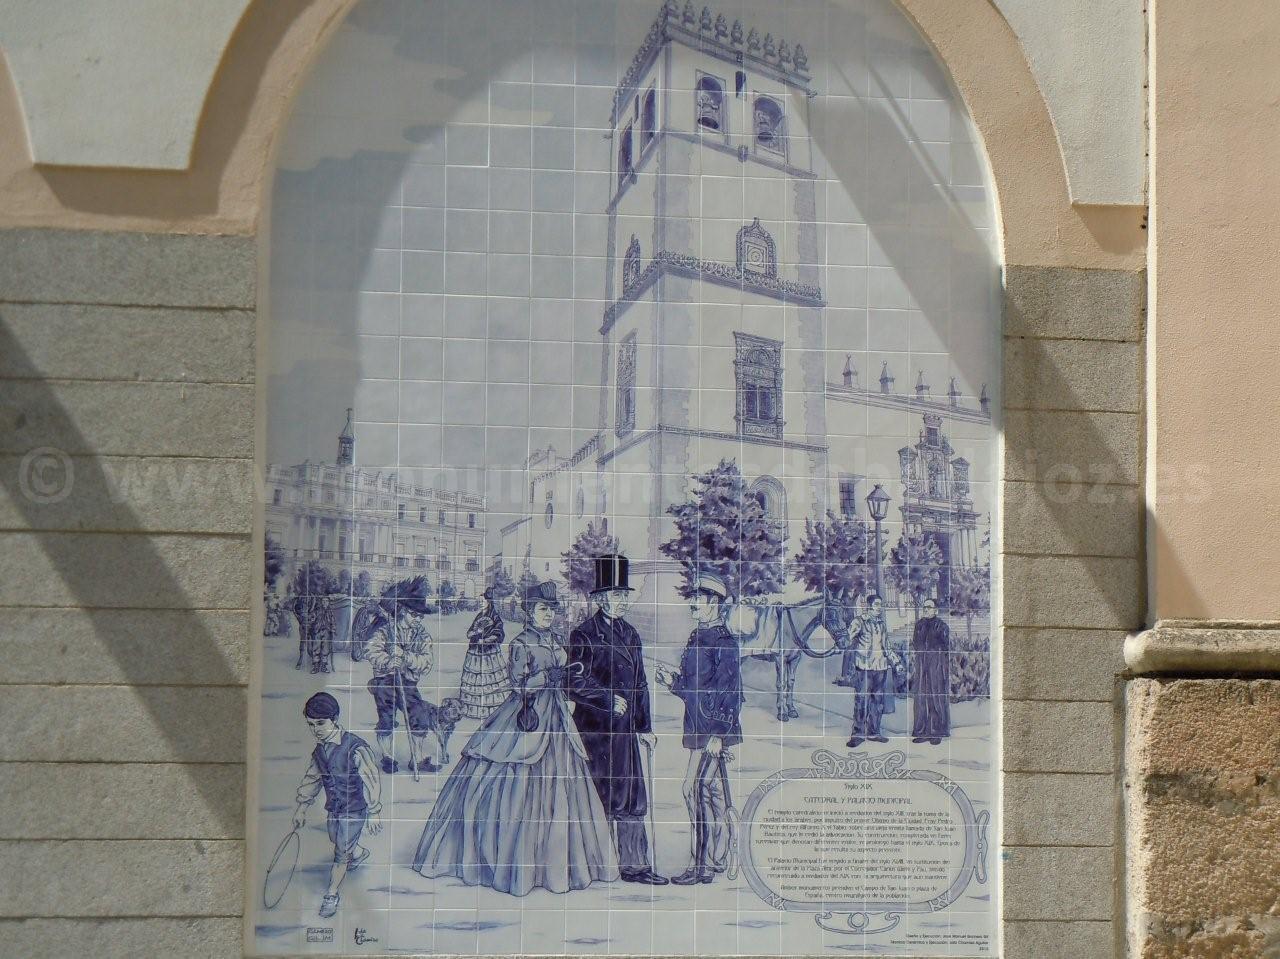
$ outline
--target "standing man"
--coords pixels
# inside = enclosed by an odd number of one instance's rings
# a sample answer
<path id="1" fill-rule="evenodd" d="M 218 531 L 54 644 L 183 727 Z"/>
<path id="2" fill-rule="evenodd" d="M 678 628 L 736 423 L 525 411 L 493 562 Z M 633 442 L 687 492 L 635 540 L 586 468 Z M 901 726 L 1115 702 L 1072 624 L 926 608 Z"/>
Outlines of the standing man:
<path id="1" fill-rule="evenodd" d="M 297 790 L 294 829 L 301 829 L 305 824 L 307 810 L 322 790 L 325 795 L 328 835 L 335 848 L 328 886 L 318 914 L 325 919 L 335 915 L 339 902 L 339 887 L 348 872 L 357 868 L 369 858 L 370 852 L 358 843 L 363 831 L 375 836 L 381 829 L 380 781 L 373 752 L 365 741 L 338 726 L 339 703 L 330 693 L 320 692 L 309 698 L 304 706 L 304 716 L 317 744 L 312 752 L 311 761 Z"/>
<path id="2" fill-rule="evenodd" d="M 916 622 L 910 647 L 912 663 L 911 690 L 913 705 L 913 742 L 940 745 L 943 738 L 950 737 L 949 685 L 950 673 L 950 649 L 949 628 L 945 620 L 939 618 L 936 600 L 929 598 L 924 601 L 920 619 Z"/>
<path id="3" fill-rule="evenodd" d="M 881 734 L 881 723 L 884 713 L 893 711 L 892 702 L 893 691 L 892 674 L 895 665 L 901 667 L 898 654 L 888 645 L 888 632 L 883 613 L 883 602 L 879 596 L 873 593 L 867 596 L 867 611 L 855 618 L 850 628 L 847 658 L 852 664 L 851 684 L 855 692 L 855 706 L 852 733 L 847 745 L 851 747 L 859 746 L 866 740 L 886 744 L 889 740 Z"/>
<path id="4" fill-rule="evenodd" d="M 651 725 L 648 681 L 644 667 L 640 634 L 623 618 L 633 602 L 627 557 L 611 553 L 596 559 L 594 588 L 591 595 L 598 607 L 596 613 L 571 632 L 569 644 L 570 698 L 575 704 L 574 718 L 587 753 L 591 774 L 605 810 L 615 829 L 622 881 L 663 886 L 670 881 L 654 872 L 644 825 L 649 800 L 641 754 L 641 744 L 651 751 L 656 744 Z"/>
<path id="5" fill-rule="evenodd" d="M 724 623 L 725 602 L 730 594 L 723 578 L 706 571 L 694 578 L 689 608 L 696 624 L 682 655 L 679 674 L 673 675 L 658 666 L 657 680 L 684 701 L 683 744 L 690 754 L 683 790 L 693 835 L 693 860 L 688 869 L 670 881 L 681 886 L 712 882 L 716 873 L 725 871 L 733 840 L 728 814 L 731 805 L 725 768 L 727 748 L 742 743 L 740 711 L 743 696 L 738 642 Z"/>
<path id="6" fill-rule="evenodd" d="M 433 662 L 433 640 L 421 621 L 428 611 L 426 579 L 420 576 L 392 584 L 385 589 L 379 601 L 376 623 L 365 649 L 365 658 L 372 666 L 373 676 L 367 687 L 374 698 L 378 719 L 375 731 L 382 757 L 381 768 L 390 775 L 400 768 L 395 760 L 392 736 L 398 710 L 405 715 L 411 738 L 411 754 L 422 771 L 433 772 L 437 767 L 425 752 L 427 735 L 435 727 L 433 710 L 422 700 L 417 684 L 431 670 Z"/>

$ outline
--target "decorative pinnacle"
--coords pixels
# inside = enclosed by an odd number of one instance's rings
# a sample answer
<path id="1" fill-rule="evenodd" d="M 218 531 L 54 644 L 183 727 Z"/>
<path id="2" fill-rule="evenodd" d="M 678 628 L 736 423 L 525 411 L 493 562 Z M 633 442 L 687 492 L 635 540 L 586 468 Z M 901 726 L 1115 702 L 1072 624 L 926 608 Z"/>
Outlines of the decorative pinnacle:
<path id="1" fill-rule="evenodd" d="M 883 362 L 882 369 L 879 381 L 882 393 L 891 393 L 895 379 L 889 370 L 888 364 L 887 360 Z"/>

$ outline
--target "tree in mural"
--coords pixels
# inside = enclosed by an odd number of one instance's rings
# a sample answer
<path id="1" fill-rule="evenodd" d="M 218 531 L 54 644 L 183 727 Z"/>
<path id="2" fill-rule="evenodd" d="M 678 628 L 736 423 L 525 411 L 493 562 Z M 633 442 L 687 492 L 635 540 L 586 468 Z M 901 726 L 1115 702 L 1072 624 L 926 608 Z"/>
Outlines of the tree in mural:
<path id="1" fill-rule="evenodd" d="M 715 468 L 693 476 L 694 491 L 687 502 L 670 506 L 667 512 L 675 518 L 676 535 L 659 546 L 661 552 L 681 565 L 684 576 L 683 591 L 687 593 L 692 576 L 699 570 L 713 571 L 724 579 L 732 595 L 739 598 L 778 592 L 784 587 L 784 526 L 769 518 L 759 497 L 749 490 L 736 462 L 723 459 Z"/>
<path id="2" fill-rule="evenodd" d="M 284 607 L 275 589 L 285 570 L 286 560 L 285 551 L 275 539 L 268 535 L 265 542 L 264 559 L 264 605 L 265 609 L 264 636 L 279 636 L 288 634 L 288 624 Z"/>
<path id="3" fill-rule="evenodd" d="M 943 559 L 941 550 L 934 540 L 921 531 L 906 530 L 902 535 L 897 544 L 890 552 L 887 572 L 890 581 L 898 592 L 908 598 L 917 617 L 920 607 L 926 598 L 935 597 L 940 582 Z"/>
<path id="4" fill-rule="evenodd" d="M 828 510 L 825 520 L 806 519 L 805 530 L 795 561 L 797 565 L 795 579 L 812 592 L 823 593 L 840 606 L 853 607 L 859 598 L 872 589 L 873 574 L 868 564 L 869 552 L 872 548 L 867 523 L 855 517 L 839 516 Z"/>
<path id="5" fill-rule="evenodd" d="M 516 589 L 515 583 L 502 564 L 502 556 L 495 556 L 486 572 L 486 593 L 491 600 L 496 603 L 513 594 Z"/>
<path id="6" fill-rule="evenodd" d="M 562 554 L 562 574 L 570 590 L 580 595 L 586 601 L 595 583 L 595 562 L 597 557 L 619 551 L 618 539 L 608 532 L 607 520 L 601 520 L 598 526 L 595 521 L 590 521 L 585 529 L 581 532 L 567 551 Z"/>
<path id="7" fill-rule="evenodd" d="M 439 595 L 441 610 L 442 614 L 451 614 L 455 612 L 457 607 L 454 599 L 457 594 L 456 588 L 450 580 L 444 579 L 440 583 L 438 596 Z"/>
<path id="8" fill-rule="evenodd" d="M 972 628 L 972 619 L 990 612 L 991 569 L 988 565 L 968 567 L 953 567 L 950 571 L 950 605 L 952 613 L 965 615 L 966 629 L 963 639 L 953 638 L 950 660 L 950 689 L 952 700 L 957 702 L 975 698 L 984 698 L 990 696 L 990 653 L 989 636 L 983 633 L 975 637 Z"/>
<path id="9" fill-rule="evenodd" d="M 276 584 L 284 572 L 286 557 L 284 549 L 272 536 L 268 535 L 265 540 L 264 571 L 264 585 L 267 590 L 273 590 Z"/>
<path id="10" fill-rule="evenodd" d="M 309 658 L 312 672 L 329 672 L 332 667 L 332 648 L 336 625 L 332 603 L 339 590 L 338 578 L 328 569 L 314 559 L 297 568 L 289 587 L 289 606 L 299 624 L 299 656 L 296 668 L 303 669 L 304 662 Z"/>
<path id="11" fill-rule="evenodd" d="M 990 611 L 990 578 L 991 574 L 989 566 L 953 567 L 950 571 L 950 594 L 949 603 L 951 612 L 966 616 L 966 639 L 972 644 L 972 623 L 975 616 L 980 616 Z"/>

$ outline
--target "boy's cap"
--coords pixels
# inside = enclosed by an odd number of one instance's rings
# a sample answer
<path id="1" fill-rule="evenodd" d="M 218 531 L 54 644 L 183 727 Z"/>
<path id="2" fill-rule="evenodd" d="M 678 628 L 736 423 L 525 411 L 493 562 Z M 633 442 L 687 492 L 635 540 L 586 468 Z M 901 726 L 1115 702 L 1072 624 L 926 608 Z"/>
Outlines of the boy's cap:
<path id="1" fill-rule="evenodd" d="M 310 697 L 304 705 L 304 716 L 309 719 L 337 719 L 340 711 L 339 704 L 335 697 L 326 692 L 319 692 Z"/>

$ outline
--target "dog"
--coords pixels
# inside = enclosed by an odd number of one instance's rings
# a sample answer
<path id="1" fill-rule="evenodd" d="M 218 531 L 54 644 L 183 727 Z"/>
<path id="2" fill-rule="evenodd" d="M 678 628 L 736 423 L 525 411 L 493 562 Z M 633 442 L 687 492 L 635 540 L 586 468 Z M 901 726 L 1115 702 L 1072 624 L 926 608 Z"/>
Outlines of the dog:
<path id="1" fill-rule="evenodd" d="M 451 759 L 448 749 L 449 740 L 463 715 L 461 699 L 454 697 L 449 697 L 442 700 L 439 706 L 434 708 L 433 723 L 433 728 L 439 744 L 439 766 L 442 768 L 450 763 Z"/>

